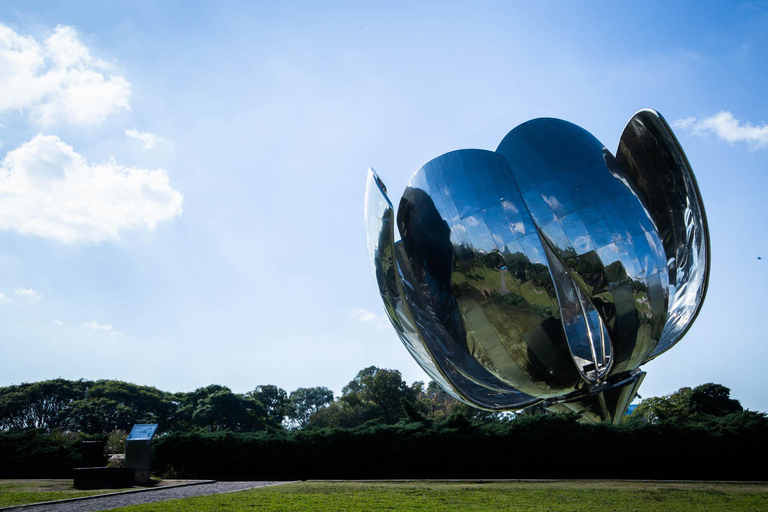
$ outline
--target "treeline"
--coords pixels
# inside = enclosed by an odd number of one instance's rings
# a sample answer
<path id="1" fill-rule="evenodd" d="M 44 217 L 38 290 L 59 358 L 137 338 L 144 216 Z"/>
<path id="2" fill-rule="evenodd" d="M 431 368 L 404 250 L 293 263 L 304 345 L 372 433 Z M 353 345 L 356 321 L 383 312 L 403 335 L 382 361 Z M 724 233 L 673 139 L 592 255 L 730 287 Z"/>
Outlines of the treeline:
<path id="1" fill-rule="evenodd" d="M 475 410 L 453 399 L 434 383 L 416 382 L 408 386 L 398 371 L 371 366 L 360 371 L 335 400 L 332 390 L 325 387 L 299 388 L 289 393 L 276 385 L 261 385 L 246 393 L 235 393 L 225 386 L 213 385 L 182 393 L 170 393 L 153 387 L 112 380 L 89 381 L 57 379 L 0 388 L 0 431 L 37 429 L 44 432 L 60 431 L 99 434 L 120 430 L 129 430 L 135 423 L 158 423 L 160 433 L 205 431 L 255 432 L 273 430 L 335 427 L 352 428 L 372 421 L 391 425 L 409 417 L 422 417 L 438 421 L 452 414 L 462 413 L 469 418 L 490 420 L 504 416 Z"/>
<path id="2" fill-rule="evenodd" d="M 434 385 L 395 386 L 391 373 L 369 368 L 360 372 L 336 401 L 312 414 L 304 429 L 267 433 L 175 433 L 158 439 L 154 453 L 156 468 L 166 474 L 190 478 L 239 479 L 266 479 L 517 478 L 590 478 L 740 480 L 766 480 L 767 476 L 753 462 L 768 457 L 768 417 L 762 413 L 744 410 L 739 401 L 730 397 L 730 389 L 714 383 L 679 390 L 669 395 L 644 399 L 622 425 L 580 423 L 576 414 L 553 414 L 539 407 L 516 415 L 491 414 L 471 409 L 450 398 Z M 399 399 L 401 412 L 394 406 Z"/>
<path id="3" fill-rule="evenodd" d="M 213 385 L 182 393 L 170 393 L 153 387 L 112 380 L 91 381 L 55 379 L 0 388 L 0 430 L 21 430 L 36 429 L 46 432 L 59 431 L 96 434 L 129 429 L 136 423 L 158 423 L 160 432 L 185 431 L 218 431 L 251 432 L 286 426 L 303 425 L 315 410 L 333 401 L 333 391 L 322 387 L 297 389 L 289 395 L 277 386 L 265 385 L 243 394 L 235 393 L 225 386 Z"/>
<path id="4" fill-rule="evenodd" d="M 437 423 L 459 416 L 470 422 L 481 424 L 506 423 L 522 416 L 551 414 L 539 405 L 514 413 L 494 413 L 475 409 L 454 399 L 432 381 L 427 385 L 419 381 L 407 385 L 399 371 L 370 366 L 362 370 L 344 387 L 340 396 L 334 398 L 333 392 L 325 387 L 299 388 L 289 393 L 275 385 L 261 385 L 246 393 L 235 393 L 225 386 L 211 385 L 190 392 L 170 393 L 153 387 L 112 380 L 91 381 L 58 379 L 10 386 L 0 388 L 0 431 L 31 430 L 91 434 L 106 434 L 117 431 L 128 431 L 136 423 L 158 423 L 161 435 L 176 432 L 250 432 L 339 428 L 351 429 L 378 424 L 390 425 L 402 422 L 425 421 Z M 653 424 L 670 421 L 689 424 L 707 423 L 714 417 L 720 418 L 744 412 L 738 400 L 730 397 L 730 389 L 718 384 L 709 383 L 693 388 L 684 387 L 668 396 L 645 398 L 625 421 L 630 423 Z"/>
<path id="5" fill-rule="evenodd" d="M 398 478 L 649 478 L 766 480 L 753 463 L 768 456 L 768 416 L 744 409 L 725 386 L 711 383 L 679 390 L 667 396 L 644 399 L 622 425 L 584 425 L 573 415 L 553 414 L 536 406 L 516 414 L 496 414 L 476 410 L 456 401 L 433 383 L 406 384 L 398 371 L 371 367 L 361 370 L 337 398 L 326 388 L 302 388 L 289 393 L 275 386 L 261 386 L 241 395 L 221 386 L 210 386 L 187 393 L 167 393 L 153 388 L 116 381 L 50 381 L 0 388 L 0 478 L 65 477 L 80 463 L 79 442 L 87 439 L 105 439 L 111 443 L 135 423 L 152 422 L 161 424 L 159 437 L 153 442 L 154 474 L 171 477 L 231 479 Z"/>

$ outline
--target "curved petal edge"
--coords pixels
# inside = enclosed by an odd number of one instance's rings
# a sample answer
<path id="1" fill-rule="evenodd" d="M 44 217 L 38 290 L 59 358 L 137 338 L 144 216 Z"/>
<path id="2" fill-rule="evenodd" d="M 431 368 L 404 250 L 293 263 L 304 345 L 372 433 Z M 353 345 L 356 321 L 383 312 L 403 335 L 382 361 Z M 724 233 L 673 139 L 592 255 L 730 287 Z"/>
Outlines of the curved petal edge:
<path id="1" fill-rule="evenodd" d="M 683 337 L 699 313 L 707 291 L 710 269 L 710 242 L 706 214 L 697 182 L 687 157 L 666 120 L 655 110 L 645 109 L 636 113 L 629 121 L 622 134 L 617 152 L 617 162 L 624 178 L 643 202 L 659 232 L 666 256 L 670 290 L 666 323 L 657 345 L 644 362 L 650 361 L 670 348 Z"/>

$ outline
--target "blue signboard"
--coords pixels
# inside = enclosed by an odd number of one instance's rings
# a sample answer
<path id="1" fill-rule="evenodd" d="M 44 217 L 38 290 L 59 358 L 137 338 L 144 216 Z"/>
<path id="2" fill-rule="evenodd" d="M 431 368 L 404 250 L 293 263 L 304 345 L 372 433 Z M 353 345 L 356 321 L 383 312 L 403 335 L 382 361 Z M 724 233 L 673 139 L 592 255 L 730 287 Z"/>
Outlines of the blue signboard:
<path id="1" fill-rule="evenodd" d="M 133 427 L 128 437 L 127 436 L 127 441 L 142 440 L 150 441 L 153 436 L 158 426 L 157 424 L 137 424 L 133 426 Z"/>

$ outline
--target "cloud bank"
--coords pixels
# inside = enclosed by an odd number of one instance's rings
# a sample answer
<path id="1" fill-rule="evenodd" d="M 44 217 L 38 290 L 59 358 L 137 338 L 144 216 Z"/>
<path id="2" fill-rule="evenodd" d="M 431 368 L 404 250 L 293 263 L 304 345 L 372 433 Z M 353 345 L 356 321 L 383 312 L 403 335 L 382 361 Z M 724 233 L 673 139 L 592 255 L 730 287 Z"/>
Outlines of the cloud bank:
<path id="1" fill-rule="evenodd" d="M 0 229 L 49 238 L 68 243 L 79 242 L 97 242 L 110 239 L 118 239 L 121 231 L 146 227 L 153 231 L 157 222 L 181 215 L 183 196 L 171 187 L 166 173 L 163 169 L 152 170 L 124 167 L 113 160 L 100 164 L 89 163 L 71 147 L 55 136 L 39 134 L 18 148 L 9 152 L 0 164 Z"/>
<path id="2" fill-rule="evenodd" d="M 72 123 L 91 124 L 101 122 L 109 115 L 122 110 L 130 110 L 129 101 L 131 92 L 129 83 L 123 76 L 107 76 L 103 74 L 110 68 L 109 64 L 93 57 L 88 49 L 79 41 L 75 28 L 66 26 L 57 26 L 51 35 L 40 44 L 32 37 L 20 35 L 7 26 L 0 24 L 0 112 L 11 110 L 29 111 L 34 120 L 45 126 L 61 121 Z"/>
<path id="3" fill-rule="evenodd" d="M 713 116 L 699 120 L 694 117 L 678 120 L 671 124 L 675 127 L 691 131 L 695 135 L 707 136 L 714 135 L 732 144 L 739 142 L 746 142 L 750 150 L 756 150 L 768 147 L 768 125 L 764 124 L 756 126 L 748 122 L 743 123 L 737 119 L 728 111 L 721 111 Z"/>

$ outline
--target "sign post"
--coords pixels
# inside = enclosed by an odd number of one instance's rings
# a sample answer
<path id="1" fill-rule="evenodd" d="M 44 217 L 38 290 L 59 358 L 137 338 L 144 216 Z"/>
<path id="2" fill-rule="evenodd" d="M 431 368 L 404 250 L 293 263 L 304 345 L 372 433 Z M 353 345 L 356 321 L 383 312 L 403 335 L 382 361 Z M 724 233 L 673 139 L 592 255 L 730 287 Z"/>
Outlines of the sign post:
<path id="1" fill-rule="evenodd" d="M 134 481 L 137 483 L 147 483 L 150 477 L 151 459 L 151 440 L 155 433 L 158 426 L 157 424 L 135 424 L 126 440 L 126 454 L 125 467 L 135 469 L 135 476 Z"/>

